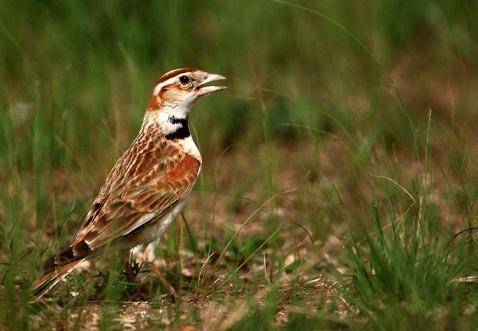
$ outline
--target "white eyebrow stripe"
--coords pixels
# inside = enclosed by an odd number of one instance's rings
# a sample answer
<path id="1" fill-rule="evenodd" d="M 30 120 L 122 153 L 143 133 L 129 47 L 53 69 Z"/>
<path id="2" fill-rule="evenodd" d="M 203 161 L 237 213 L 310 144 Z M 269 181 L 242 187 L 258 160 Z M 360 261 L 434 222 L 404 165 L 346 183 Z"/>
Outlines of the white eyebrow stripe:
<path id="1" fill-rule="evenodd" d="M 185 74 L 183 73 L 172 77 L 156 85 L 153 92 L 154 95 L 157 95 L 161 89 L 165 86 L 169 85 L 173 83 L 177 80 L 179 75 Z"/>

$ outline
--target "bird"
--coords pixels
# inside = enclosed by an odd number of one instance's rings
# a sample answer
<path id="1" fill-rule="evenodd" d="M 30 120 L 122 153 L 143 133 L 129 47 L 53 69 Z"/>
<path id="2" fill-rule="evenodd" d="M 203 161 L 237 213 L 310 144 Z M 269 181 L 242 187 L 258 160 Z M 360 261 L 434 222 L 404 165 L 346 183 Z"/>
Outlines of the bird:
<path id="1" fill-rule="evenodd" d="M 166 73 L 156 82 L 151 100 L 147 106 L 139 133 L 110 171 L 84 219 L 81 227 L 73 241 L 64 249 L 47 260 L 44 273 L 33 286 L 34 297 L 38 300 L 86 261 L 93 261 L 103 255 L 108 250 L 129 253 L 129 258 L 125 264 L 125 274 L 133 280 L 143 263 L 149 263 L 153 271 L 172 295 L 176 295 L 174 288 L 168 283 L 154 262 L 156 258 L 154 251 L 159 244 L 161 236 L 183 208 L 190 196 L 201 170 L 202 160 L 200 152 L 191 136 L 188 126 L 188 120 L 192 107 L 197 100 L 212 93 L 226 89 L 226 86 L 215 86 L 208 83 L 226 79 L 223 75 L 210 73 L 193 68 L 179 68 Z"/>

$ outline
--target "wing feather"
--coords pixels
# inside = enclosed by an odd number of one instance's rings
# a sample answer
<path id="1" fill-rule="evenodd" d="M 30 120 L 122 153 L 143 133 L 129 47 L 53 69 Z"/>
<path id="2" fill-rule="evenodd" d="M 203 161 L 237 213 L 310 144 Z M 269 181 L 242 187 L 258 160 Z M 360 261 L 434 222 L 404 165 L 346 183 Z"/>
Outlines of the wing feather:
<path id="1" fill-rule="evenodd" d="M 136 229 L 156 219 L 161 219 L 189 194 L 199 174 L 201 161 L 188 154 L 182 154 L 178 148 L 173 148 L 163 143 L 159 144 L 153 144 L 146 139 L 143 143 L 138 137 L 133 144 L 118 161 L 108 176 L 102 188 L 98 197 L 93 204 L 81 229 L 72 245 L 86 241 L 92 252 L 130 233 Z"/>

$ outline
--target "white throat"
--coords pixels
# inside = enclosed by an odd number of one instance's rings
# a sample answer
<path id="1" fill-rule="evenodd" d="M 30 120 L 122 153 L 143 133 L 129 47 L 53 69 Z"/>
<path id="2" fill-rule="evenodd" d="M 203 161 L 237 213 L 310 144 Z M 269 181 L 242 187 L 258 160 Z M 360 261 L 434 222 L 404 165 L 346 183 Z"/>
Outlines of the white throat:
<path id="1" fill-rule="evenodd" d="M 184 125 L 180 122 L 186 121 L 190 112 L 189 107 L 180 107 L 176 105 L 165 105 L 167 106 L 162 106 L 160 110 L 148 111 L 145 115 L 143 120 L 142 129 L 144 129 L 152 125 L 157 126 L 161 128 L 163 134 L 167 135 L 175 132 Z"/>

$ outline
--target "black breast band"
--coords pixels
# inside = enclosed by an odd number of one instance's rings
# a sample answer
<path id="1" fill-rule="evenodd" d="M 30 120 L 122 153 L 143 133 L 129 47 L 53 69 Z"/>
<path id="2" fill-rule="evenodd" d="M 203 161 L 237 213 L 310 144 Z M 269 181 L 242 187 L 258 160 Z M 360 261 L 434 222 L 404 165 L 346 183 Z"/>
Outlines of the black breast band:
<path id="1" fill-rule="evenodd" d="M 173 124 L 181 124 L 176 131 L 173 132 L 166 135 L 166 139 L 171 140 L 178 139 L 182 139 L 186 138 L 190 136 L 190 132 L 188 126 L 188 119 L 178 119 L 173 117 L 169 117 L 169 122 Z"/>

